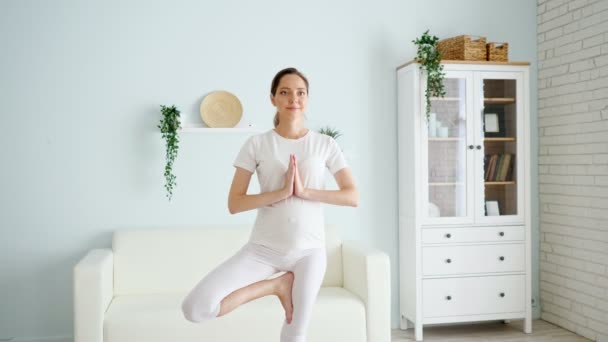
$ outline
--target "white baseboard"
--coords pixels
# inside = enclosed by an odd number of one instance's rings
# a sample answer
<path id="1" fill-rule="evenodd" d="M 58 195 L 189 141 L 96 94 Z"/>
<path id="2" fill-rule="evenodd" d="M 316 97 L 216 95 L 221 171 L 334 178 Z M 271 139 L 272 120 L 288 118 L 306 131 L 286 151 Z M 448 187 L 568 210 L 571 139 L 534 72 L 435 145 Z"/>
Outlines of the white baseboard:
<path id="1" fill-rule="evenodd" d="M 4 340 L 2 341 L 13 342 L 73 342 L 73 336 L 69 335 L 70 336 L 56 336 L 34 337 L 18 337 L 8 340 Z"/>

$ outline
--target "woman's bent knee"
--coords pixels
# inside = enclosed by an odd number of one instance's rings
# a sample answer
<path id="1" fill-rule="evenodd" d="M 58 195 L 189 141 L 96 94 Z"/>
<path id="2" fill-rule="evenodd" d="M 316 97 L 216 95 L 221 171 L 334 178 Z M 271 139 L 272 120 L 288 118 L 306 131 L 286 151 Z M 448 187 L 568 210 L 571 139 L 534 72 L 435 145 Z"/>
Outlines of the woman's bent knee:
<path id="1" fill-rule="evenodd" d="M 208 302 L 201 302 L 197 303 L 187 297 L 182 303 L 181 307 L 183 315 L 187 320 L 195 323 L 199 323 L 205 321 L 210 320 L 216 317 L 219 311 L 219 304 L 212 304 Z"/>

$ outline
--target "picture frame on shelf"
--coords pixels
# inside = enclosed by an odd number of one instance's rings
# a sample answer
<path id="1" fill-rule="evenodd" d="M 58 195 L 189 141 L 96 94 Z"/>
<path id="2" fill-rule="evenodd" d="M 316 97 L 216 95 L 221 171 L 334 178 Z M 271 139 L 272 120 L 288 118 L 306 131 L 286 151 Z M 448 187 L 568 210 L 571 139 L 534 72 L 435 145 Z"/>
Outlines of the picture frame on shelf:
<path id="1" fill-rule="evenodd" d="M 484 124 L 485 132 L 488 133 L 495 133 L 499 132 L 498 115 L 499 114 L 493 113 L 485 113 L 484 116 Z"/>
<path id="2" fill-rule="evenodd" d="M 505 116 L 504 108 L 495 106 L 488 106 L 484 108 L 484 137 L 505 137 L 506 135 L 505 121 L 504 114 Z"/>

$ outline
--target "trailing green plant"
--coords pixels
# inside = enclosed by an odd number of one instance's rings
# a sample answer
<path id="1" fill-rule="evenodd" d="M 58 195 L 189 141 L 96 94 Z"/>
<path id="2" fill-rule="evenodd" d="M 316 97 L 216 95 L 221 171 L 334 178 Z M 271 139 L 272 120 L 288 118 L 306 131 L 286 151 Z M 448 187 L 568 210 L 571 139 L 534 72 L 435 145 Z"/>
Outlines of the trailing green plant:
<path id="1" fill-rule="evenodd" d="M 321 128 L 319 131 L 319 133 L 327 135 L 333 138 L 334 140 L 343 135 L 337 130 L 328 126 L 327 127 Z"/>
<path id="2" fill-rule="evenodd" d="M 427 81 L 427 85 L 425 93 L 426 99 L 426 118 L 428 123 L 431 106 L 431 97 L 444 97 L 445 93 L 443 80 L 445 76 L 441 62 L 442 55 L 437 48 L 438 37 L 429 35 L 427 30 L 422 35 L 422 36 L 412 41 L 417 47 L 417 52 L 416 59 L 421 65 L 421 72 L 426 72 Z"/>
<path id="3" fill-rule="evenodd" d="M 159 127 L 165 143 L 166 149 L 166 162 L 164 174 L 165 180 L 165 187 L 169 201 L 171 200 L 176 183 L 176 177 L 173 173 L 173 166 L 178 154 L 179 145 L 178 130 L 181 126 L 180 119 L 180 111 L 174 106 L 168 107 L 161 104 L 161 110 L 162 116 Z"/>

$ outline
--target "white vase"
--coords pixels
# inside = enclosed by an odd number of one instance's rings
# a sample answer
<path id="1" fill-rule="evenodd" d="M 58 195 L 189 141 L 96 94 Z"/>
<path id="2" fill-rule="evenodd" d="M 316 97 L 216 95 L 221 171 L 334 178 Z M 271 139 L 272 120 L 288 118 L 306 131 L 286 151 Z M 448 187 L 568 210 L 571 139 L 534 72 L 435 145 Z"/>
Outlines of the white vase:
<path id="1" fill-rule="evenodd" d="M 436 113 L 429 113 L 428 127 L 429 129 L 429 137 L 436 137 L 437 128 Z"/>

